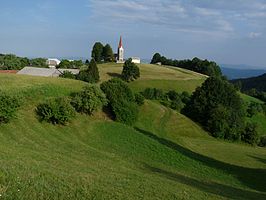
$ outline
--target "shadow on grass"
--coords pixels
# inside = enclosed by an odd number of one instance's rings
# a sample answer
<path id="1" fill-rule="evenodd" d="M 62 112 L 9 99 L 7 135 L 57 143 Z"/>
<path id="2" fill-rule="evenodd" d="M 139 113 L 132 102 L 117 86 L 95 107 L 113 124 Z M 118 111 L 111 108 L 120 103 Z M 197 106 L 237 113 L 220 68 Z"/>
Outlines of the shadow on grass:
<path id="1" fill-rule="evenodd" d="M 212 167 L 216 169 L 224 171 L 229 174 L 230 174 L 235 177 L 239 180 L 245 185 L 252 189 L 263 192 L 266 192 L 266 169 L 259 169 L 247 168 L 226 163 L 208 157 L 194 152 L 166 139 L 158 137 L 158 136 L 152 133 L 135 127 L 136 128 L 134 129 L 143 134 L 172 149 L 190 158 L 198 161 L 210 167 Z"/>
<path id="2" fill-rule="evenodd" d="M 251 156 L 250 157 L 255 159 L 258 160 L 258 161 L 263 163 L 266 164 L 266 159 L 254 156 L 249 155 Z M 265 179 L 266 179 L 266 178 L 265 177 Z M 266 188 L 266 185 L 265 186 Z"/>
<path id="3" fill-rule="evenodd" d="M 113 73 L 109 72 L 107 74 L 113 78 L 121 78 L 121 74 L 117 73 Z"/>
<path id="4" fill-rule="evenodd" d="M 150 166 L 145 164 L 145 168 L 151 172 L 153 173 L 157 173 L 169 179 L 186 185 L 191 186 L 205 192 L 225 197 L 225 198 L 236 199 L 238 200 L 243 199 L 255 199 L 257 200 L 261 199 L 265 199 L 265 194 L 249 191 L 244 190 L 225 185 L 213 182 L 206 182 L 200 181 L 196 179 L 182 175 L 177 173 L 173 173 L 162 169 Z"/>

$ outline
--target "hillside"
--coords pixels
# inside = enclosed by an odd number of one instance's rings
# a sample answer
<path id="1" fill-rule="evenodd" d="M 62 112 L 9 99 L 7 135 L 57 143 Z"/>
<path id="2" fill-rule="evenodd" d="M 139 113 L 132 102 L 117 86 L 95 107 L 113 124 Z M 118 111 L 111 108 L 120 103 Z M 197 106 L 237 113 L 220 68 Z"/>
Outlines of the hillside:
<path id="1" fill-rule="evenodd" d="M 35 106 L 40 102 L 48 98 L 56 96 L 64 96 L 81 89 L 86 83 L 73 80 L 53 78 L 44 78 L 6 74 L 0 74 L 0 89 L 12 94 L 18 94 L 24 103 L 19 112 L 17 118 L 8 124 L 0 125 L 0 198 L 7 199 L 229 199 L 265 199 L 266 191 L 266 149 L 222 141 L 212 138 L 194 122 L 182 115 L 155 102 L 147 101 L 141 108 L 139 119 L 133 128 L 111 121 L 105 114 L 100 112 L 91 117 L 80 115 L 67 126 L 56 126 L 38 121 L 34 113 Z M 191 92 L 204 81 L 206 77 L 187 70 L 148 65 L 140 65 L 142 78 L 129 86 L 138 92 L 148 87 L 157 87 L 168 90 L 187 91 Z M 103 81 L 120 74 L 122 67 L 114 64 L 106 64 L 98 66 Z"/>
<path id="2" fill-rule="evenodd" d="M 259 91 L 266 91 L 266 74 L 261 75 L 256 77 L 254 77 L 243 79 L 235 79 L 231 81 L 232 83 L 241 82 L 243 92 L 244 91 L 246 91 L 254 88 L 258 90 Z"/>

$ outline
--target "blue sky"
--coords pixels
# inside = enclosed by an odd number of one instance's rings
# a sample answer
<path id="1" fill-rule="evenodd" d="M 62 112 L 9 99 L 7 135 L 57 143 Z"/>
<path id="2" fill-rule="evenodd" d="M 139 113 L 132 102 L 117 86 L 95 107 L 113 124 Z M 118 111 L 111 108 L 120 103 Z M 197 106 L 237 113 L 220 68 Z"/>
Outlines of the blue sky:
<path id="1" fill-rule="evenodd" d="M 122 34 L 127 57 L 138 56 L 142 58 L 150 58 L 156 51 L 168 57 L 180 59 L 198 57 L 214 60 L 219 63 L 242 64 L 266 66 L 266 0 L 134 0 L 130 1 L 124 0 L 14 0 L 6 1 L 0 0 L 0 53 L 14 53 L 22 56 L 37 57 L 90 57 L 90 51 L 94 41 L 100 41 L 104 43 L 110 43 L 115 50 L 118 44 L 119 36 Z"/>

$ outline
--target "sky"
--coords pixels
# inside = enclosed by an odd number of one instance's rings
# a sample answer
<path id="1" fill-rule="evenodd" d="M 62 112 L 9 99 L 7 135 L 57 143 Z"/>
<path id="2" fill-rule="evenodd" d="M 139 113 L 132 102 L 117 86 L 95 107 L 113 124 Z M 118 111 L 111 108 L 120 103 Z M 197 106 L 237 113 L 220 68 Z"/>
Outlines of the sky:
<path id="1" fill-rule="evenodd" d="M 158 52 L 167 57 L 175 59 L 184 59 L 196 57 L 213 60 L 218 63 L 235 64 L 243 64 L 255 66 L 266 66 L 266 0 L 131 0 L 62 0 L 0 0 L 0 53 L 12 53 L 20 56 L 35 57 L 79 57 L 90 58 L 92 45 L 97 41 L 110 44 L 116 52 L 120 36 L 122 34 L 126 57 L 140 57 L 144 59 L 150 59 L 154 53 Z"/>

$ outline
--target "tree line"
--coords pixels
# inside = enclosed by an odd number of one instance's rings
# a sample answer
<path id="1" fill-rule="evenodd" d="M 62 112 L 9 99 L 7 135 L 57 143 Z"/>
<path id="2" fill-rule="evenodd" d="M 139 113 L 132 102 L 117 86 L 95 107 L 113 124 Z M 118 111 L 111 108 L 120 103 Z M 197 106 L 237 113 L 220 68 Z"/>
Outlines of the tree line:
<path id="1" fill-rule="evenodd" d="M 222 76 L 222 73 L 220 68 L 215 62 L 206 60 L 202 60 L 196 57 L 191 60 L 188 59 L 184 60 L 177 60 L 169 59 L 165 57 L 160 55 L 159 53 L 155 53 L 150 63 L 153 64 L 157 64 L 159 63 L 163 65 L 173 66 L 176 67 L 183 68 L 200 73 L 210 76 Z"/>
<path id="2" fill-rule="evenodd" d="M 25 67 L 27 66 L 42 67 L 46 68 L 48 67 L 46 61 L 48 59 L 42 58 L 37 58 L 31 59 L 24 57 L 19 57 L 15 55 L 11 54 L 0 54 L 0 70 L 20 70 Z"/>

